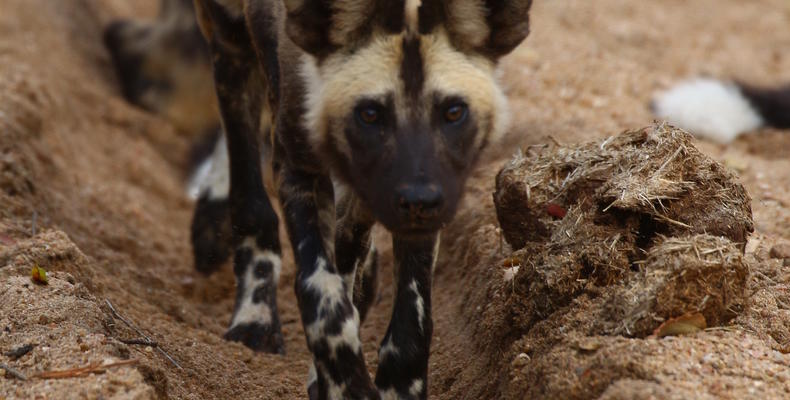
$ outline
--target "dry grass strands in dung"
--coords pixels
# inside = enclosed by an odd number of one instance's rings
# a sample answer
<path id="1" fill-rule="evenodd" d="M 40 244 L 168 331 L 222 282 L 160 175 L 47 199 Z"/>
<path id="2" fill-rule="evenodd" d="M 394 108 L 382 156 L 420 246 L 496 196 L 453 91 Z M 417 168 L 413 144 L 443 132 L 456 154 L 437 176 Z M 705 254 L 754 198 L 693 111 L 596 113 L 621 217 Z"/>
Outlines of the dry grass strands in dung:
<path id="1" fill-rule="evenodd" d="M 499 221 L 506 239 L 515 249 L 523 248 L 527 241 L 541 241 L 547 239 L 558 223 L 552 215 L 546 211 L 548 206 L 568 209 L 574 206 L 596 212 L 598 218 L 624 220 L 631 216 L 641 217 L 643 223 L 651 225 L 654 232 L 639 231 L 643 234 L 650 233 L 641 247 L 647 246 L 655 233 L 671 236 L 690 233 L 704 233 L 727 237 L 737 243 L 745 243 L 747 235 L 753 230 L 749 195 L 725 168 L 693 147 L 691 135 L 662 123 L 651 127 L 628 132 L 597 142 L 571 146 L 554 145 L 529 148 L 518 153 L 498 175 L 495 199 Z"/>
<path id="2" fill-rule="evenodd" d="M 624 287 L 618 287 L 607 302 L 603 317 L 609 321 L 612 333 L 638 336 L 642 337 L 652 332 L 658 322 L 664 321 L 690 313 L 700 312 L 707 323 L 713 326 L 719 325 L 732 319 L 743 306 L 749 270 L 737 245 L 725 238 L 706 235 L 695 235 L 690 237 L 664 238 L 650 250 L 641 271 L 632 275 Z"/>

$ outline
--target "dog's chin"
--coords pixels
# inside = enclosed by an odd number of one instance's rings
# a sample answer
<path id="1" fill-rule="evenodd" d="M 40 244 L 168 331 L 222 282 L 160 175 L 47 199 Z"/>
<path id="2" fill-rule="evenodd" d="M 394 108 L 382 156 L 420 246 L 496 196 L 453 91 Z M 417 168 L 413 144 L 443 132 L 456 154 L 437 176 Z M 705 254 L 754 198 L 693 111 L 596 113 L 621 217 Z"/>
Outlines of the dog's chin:
<path id="1" fill-rule="evenodd" d="M 433 236 L 439 231 L 441 230 L 444 225 L 439 221 L 425 222 L 417 224 L 413 223 L 403 223 L 392 226 L 385 226 L 390 232 L 401 237 L 410 237 L 417 238 Z"/>
<path id="2" fill-rule="evenodd" d="M 393 215 L 390 209 L 385 212 L 379 213 L 374 212 L 373 215 L 377 222 L 379 223 L 391 233 L 402 238 L 411 238 L 418 239 L 435 235 L 445 227 L 451 218 L 444 214 L 429 218 L 418 219 L 414 220 L 406 217 L 403 218 Z"/>

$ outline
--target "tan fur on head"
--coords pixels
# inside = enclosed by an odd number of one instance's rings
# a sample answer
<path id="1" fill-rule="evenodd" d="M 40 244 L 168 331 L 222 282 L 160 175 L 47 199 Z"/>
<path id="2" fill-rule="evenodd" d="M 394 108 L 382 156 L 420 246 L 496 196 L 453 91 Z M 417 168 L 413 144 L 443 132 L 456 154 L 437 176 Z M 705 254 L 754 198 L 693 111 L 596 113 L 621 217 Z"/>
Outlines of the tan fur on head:
<path id="1" fill-rule="evenodd" d="M 382 98 L 388 93 L 393 93 L 398 117 L 401 121 L 407 117 L 404 113 L 406 103 L 410 101 L 403 92 L 403 85 L 400 75 L 402 56 L 402 40 L 409 34 L 375 36 L 368 45 L 351 55 L 341 54 L 330 56 L 319 65 L 312 56 L 304 56 L 301 74 L 308 84 L 307 91 L 305 125 L 311 135 L 310 142 L 318 148 L 327 142 L 327 135 L 332 135 L 338 151 L 348 156 L 350 151 L 342 130 L 330 125 L 334 121 L 346 122 L 356 102 L 362 98 Z M 494 140 L 506 131 L 508 124 L 507 101 L 495 79 L 495 64 L 489 59 L 479 55 L 462 53 L 452 45 L 446 33 L 441 30 L 434 34 L 421 36 L 421 50 L 426 78 L 421 101 L 422 108 L 428 110 L 433 106 L 434 95 L 457 96 L 465 98 L 473 115 L 478 116 L 479 130 L 477 145 L 484 139 Z"/>
<path id="2" fill-rule="evenodd" d="M 488 137 L 490 141 L 498 138 L 508 129 L 509 119 L 507 100 L 494 77 L 496 68 L 494 63 L 483 56 L 461 53 L 451 45 L 449 38 L 445 32 L 439 31 L 436 35 L 423 36 L 422 50 L 426 72 L 425 92 L 452 94 L 461 96 L 467 100 L 472 114 L 478 116 L 490 116 L 490 126 L 479 126 L 478 142 Z"/>
<path id="3" fill-rule="evenodd" d="M 323 144 L 331 128 L 328 124 L 332 120 L 341 119 L 350 113 L 355 103 L 361 96 L 372 97 L 383 96 L 388 92 L 396 92 L 400 84 L 399 77 L 401 54 L 401 35 L 377 35 L 369 44 L 352 55 L 338 54 L 324 60 L 319 68 L 315 59 L 310 56 L 304 56 L 301 71 L 302 76 L 308 84 L 307 91 L 305 124 L 311 134 L 310 143 L 317 145 Z M 350 151 L 344 137 L 334 137 L 340 152 L 349 156 Z"/>

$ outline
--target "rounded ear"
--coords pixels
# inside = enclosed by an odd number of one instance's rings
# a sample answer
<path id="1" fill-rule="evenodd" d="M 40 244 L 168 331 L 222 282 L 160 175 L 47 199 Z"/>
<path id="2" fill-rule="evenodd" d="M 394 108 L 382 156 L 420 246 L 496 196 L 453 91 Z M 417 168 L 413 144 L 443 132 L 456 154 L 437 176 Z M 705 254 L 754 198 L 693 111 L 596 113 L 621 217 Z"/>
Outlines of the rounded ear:
<path id="1" fill-rule="evenodd" d="M 495 60 L 507 54 L 517 47 L 529 35 L 529 11 L 533 0 L 423 0 L 419 13 L 421 33 L 428 33 L 440 24 L 444 26 L 454 44 L 463 51 L 472 51 L 481 53 Z"/>
<path id="2" fill-rule="evenodd" d="M 497 57 L 503 56 L 509 53 L 519 45 L 529 35 L 529 11 L 533 0 L 498 1 L 486 0 L 489 11 L 487 23 L 491 30 L 486 47 L 489 53 Z"/>
<path id="3" fill-rule="evenodd" d="M 286 31 L 291 40 L 306 52 L 318 57 L 324 56 L 338 49 L 350 47 L 362 42 L 370 37 L 375 28 L 398 33 L 403 28 L 404 0 L 284 0 L 287 12 Z"/>

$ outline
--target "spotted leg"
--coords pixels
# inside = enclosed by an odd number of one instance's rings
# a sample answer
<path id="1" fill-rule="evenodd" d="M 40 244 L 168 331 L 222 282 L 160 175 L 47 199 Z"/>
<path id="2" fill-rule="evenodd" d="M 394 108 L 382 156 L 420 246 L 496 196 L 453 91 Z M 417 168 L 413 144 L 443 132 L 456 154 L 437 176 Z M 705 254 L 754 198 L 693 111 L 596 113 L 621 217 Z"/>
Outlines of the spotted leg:
<path id="1" fill-rule="evenodd" d="M 234 1 L 220 0 L 195 0 L 196 12 L 201 29 L 207 39 L 212 56 L 215 85 L 224 129 L 226 134 L 230 181 L 228 200 L 231 225 L 232 242 L 235 247 L 234 268 L 237 284 L 237 292 L 234 310 L 229 329 L 225 335 L 226 339 L 240 342 L 257 351 L 283 353 L 284 349 L 276 300 L 276 291 L 281 265 L 277 217 L 264 189 L 260 160 L 260 120 L 265 108 L 271 107 L 265 96 L 270 91 L 267 76 L 261 69 L 247 29 L 244 15 L 240 13 Z"/>
<path id="2" fill-rule="evenodd" d="M 379 352 L 379 366 L 375 382 L 380 390 L 383 399 L 427 399 L 427 376 L 430 345 L 433 326 L 431 315 L 431 279 L 438 249 L 439 239 L 438 235 L 428 237 L 412 238 L 393 234 L 393 248 L 395 259 L 395 268 L 396 294 L 392 318 Z"/>
<path id="3" fill-rule="evenodd" d="M 351 289 L 333 261 L 335 218 L 333 191 L 331 180 L 327 176 L 315 175 L 284 167 L 280 187 L 280 197 L 298 269 L 295 285 L 295 289 L 308 346 L 313 355 L 317 384 L 309 388 L 310 397 L 321 399 L 378 399 L 378 393 L 373 385 L 365 365 L 359 335 L 359 315 L 348 295 Z"/>
<path id="4" fill-rule="evenodd" d="M 364 320 L 371 305 L 377 295 L 378 283 L 378 272 L 377 253 L 371 237 L 371 229 L 375 221 L 355 195 L 342 186 L 336 188 L 337 209 L 336 213 L 335 250 L 337 271 L 342 278 L 348 298 L 351 299 L 359 314 L 360 323 Z M 313 365 L 308 380 L 308 392 L 312 398 L 316 398 L 318 391 L 317 375 Z"/>

